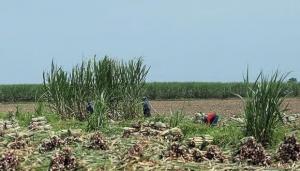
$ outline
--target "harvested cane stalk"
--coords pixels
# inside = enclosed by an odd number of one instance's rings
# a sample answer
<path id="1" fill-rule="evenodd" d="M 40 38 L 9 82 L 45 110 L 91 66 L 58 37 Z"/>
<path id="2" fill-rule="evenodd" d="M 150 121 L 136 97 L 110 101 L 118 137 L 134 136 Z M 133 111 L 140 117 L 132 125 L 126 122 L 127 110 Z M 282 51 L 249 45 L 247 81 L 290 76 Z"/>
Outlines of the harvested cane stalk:
<path id="1" fill-rule="evenodd" d="M 203 143 L 204 142 L 203 137 L 192 137 L 194 138 L 189 138 L 187 142 L 188 146 L 192 148 L 197 147 L 195 148 L 201 147 L 201 146 Z"/>

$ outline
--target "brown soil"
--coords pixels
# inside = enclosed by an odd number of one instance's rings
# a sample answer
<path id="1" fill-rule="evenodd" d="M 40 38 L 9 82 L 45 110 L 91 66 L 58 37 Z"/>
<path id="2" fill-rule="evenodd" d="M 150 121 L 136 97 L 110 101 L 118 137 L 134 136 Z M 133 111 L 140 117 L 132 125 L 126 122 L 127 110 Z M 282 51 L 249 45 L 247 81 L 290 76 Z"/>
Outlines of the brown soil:
<path id="1" fill-rule="evenodd" d="M 159 113 L 163 113 L 167 114 L 170 113 L 170 110 L 174 111 L 183 109 L 184 113 L 190 114 L 194 114 L 197 112 L 209 112 L 213 111 L 227 116 L 238 115 L 240 115 L 243 111 L 243 104 L 241 100 L 239 99 L 205 99 L 201 100 L 197 100 L 175 101 L 152 101 L 151 103 L 154 109 Z M 285 102 L 289 104 L 289 108 L 290 110 L 286 113 L 300 113 L 300 98 L 290 98 Z"/>
<path id="2" fill-rule="evenodd" d="M 208 112 L 212 111 L 228 116 L 241 114 L 243 109 L 242 103 L 240 99 L 204 99 L 202 100 L 187 100 L 165 101 L 152 101 L 150 102 L 155 111 L 157 111 L 153 113 L 158 113 L 169 114 L 171 110 L 174 111 L 183 109 L 184 113 L 191 115 L 197 112 Z M 18 103 L 16 104 L 0 104 L 0 112 L 5 113 L 11 110 L 15 112 L 17 104 L 22 112 L 34 112 L 34 103 Z M 286 101 L 289 105 L 290 110 L 286 113 L 300 113 L 300 98 L 290 98 Z"/>
<path id="3" fill-rule="evenodd" d="M 33 103 L 0 103 L 0 113 L 6 113 L 10 111 L 14 111 L 14 113 L 17 109 L 17 105 L 18 106 L 20 111 L 23 112 L 34 112 L 35 104 Z"/>

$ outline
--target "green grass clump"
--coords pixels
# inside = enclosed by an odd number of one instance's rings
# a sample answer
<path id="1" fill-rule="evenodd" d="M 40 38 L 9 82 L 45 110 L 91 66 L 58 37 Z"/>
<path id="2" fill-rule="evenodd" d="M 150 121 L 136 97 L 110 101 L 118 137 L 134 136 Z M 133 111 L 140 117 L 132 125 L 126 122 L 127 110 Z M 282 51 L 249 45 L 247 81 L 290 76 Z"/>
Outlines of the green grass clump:
<path id="1" fill-rule="evenodd" d="M 180 123 L 184 117 L 183 110 L 176 110 L 175 112 L 171 111 L 170 115 L 169 124 L 170 127 L 177 127 Z"/>
<path id="2" fill-rule="evenodd" d="M 145 80 L 149 69 L 143 63 L 142 58 L 131 60 L 127 62 L 119 61 L 105 56 L 103 59 L 98 60 L 95 58 L 86 62 L 84 61 L 79 65 L 73 67 L 71 74 L 63 69 L 63 68 L 56 65 L 52 62 L 51 71 L 43 73 L 43 88 L 44 92 L 43 96 L 51 109 L 62 116 L 63 118 L 78 117 L 82 119 L 86 119 L 89 117 L 86 110 L 87 103 L 91 101 L 97 102 L 102 93 L 106 94 L 105 101 L 106 105 L 112 118 L 113 117 L 133 118 L 138 116 L 141 112 L 140 102 L 144 91 Z"/>
<path id="3" fill-rule="evenodd" d="M 89 116 L 87 128 L 89 130 L 94 130 L 106 128 L 108 125 L 108 107 L 106 103 L 105 97 L 103 92 L 96 102 L 95 106 L 95 110 L 93 114 L 92 113 L 90 117 Z"/>
<path id="4" fill-rule="evenodd" d="M 278 71 L 269 78 L 261 73 L 259 75 L 254 83 L 252 84 L 249 83 L 248 72 L 246 80 L 245 78 L 245 83 L 248 89 L 247 90 L 246 98 L 243 99 L 244 103 L 245 125 L 245 136 L 253 136 L 260 142 L 265 145 L 270 144 L 274 138 L 274 134 L 276 129 L 282 121 L 282 114 L 287 110 L 287 106 L 283 106 L 283 103 L 287 95 L 284 84 L 287 75 L 280 75 Z"/>

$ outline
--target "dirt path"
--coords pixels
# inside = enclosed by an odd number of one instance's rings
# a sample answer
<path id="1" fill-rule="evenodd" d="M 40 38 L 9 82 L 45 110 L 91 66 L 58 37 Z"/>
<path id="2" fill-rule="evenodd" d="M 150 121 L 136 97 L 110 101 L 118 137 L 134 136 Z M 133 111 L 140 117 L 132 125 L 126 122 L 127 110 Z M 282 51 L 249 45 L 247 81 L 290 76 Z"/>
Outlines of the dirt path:
<path id="1" fill-rule="evenodd" d="M 204 100 L 188 100 L 182 101 L 184 100 L 176 101 L 151 101 L 153 108 L 159 113 L 169 114 L 170 110 L 174 111 L 183 109 L 184 113 L 191 114 L 198 112 L 205 112 L 214 111 L 221 114 L 228 115 L 233 115 L 233 114 L 237 115 L 241 113 L 243 108 L 241 100 L 237 99 L 224 99 L 226 100 L 218 99 L 206 99 Z M 19 106 L 22 112 L 34 112 L 34 103 L 19 103 L 17 104 L 4 104 L 0 104 L 0 112 L 7 112 L 11 110 L 15 111 L 17 105 Z M 300 98 L 291 98 L 287 99 L 287 103 L 289 103 L 289 107 L 290 111 L 287 113 L 300 113 Z"/>

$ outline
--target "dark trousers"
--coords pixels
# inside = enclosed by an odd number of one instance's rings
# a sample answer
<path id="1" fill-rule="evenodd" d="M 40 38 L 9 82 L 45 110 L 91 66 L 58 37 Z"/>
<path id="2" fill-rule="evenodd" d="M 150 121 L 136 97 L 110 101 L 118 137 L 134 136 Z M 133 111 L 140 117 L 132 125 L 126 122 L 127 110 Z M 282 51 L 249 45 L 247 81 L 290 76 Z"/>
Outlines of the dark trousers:
<path id="1" fill-rule="evenodd" d="M 217 114 L 216 116 L 211 124 L 211 126 L 216 126 L 218 122 L 219 118 L 219 116 Z"/>
<path id="2" fill-rule="evenodd" d="M 149 108 L 145 108 L 143 109 L 144 113 L 145 118 L 146 117 L 150 117 L 151 115 L 150 109 Z"/>

